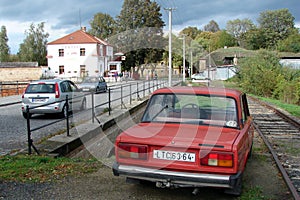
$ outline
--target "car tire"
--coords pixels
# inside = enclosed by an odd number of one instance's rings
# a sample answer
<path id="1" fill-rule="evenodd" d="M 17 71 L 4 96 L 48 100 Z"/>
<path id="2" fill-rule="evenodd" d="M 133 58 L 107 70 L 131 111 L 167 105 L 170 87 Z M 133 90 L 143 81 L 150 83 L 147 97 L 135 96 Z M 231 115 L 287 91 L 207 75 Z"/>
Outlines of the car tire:
<path id="1" fill-rule="evenodd" d="M 64 105 L 62 110 L 60 114 L 61 118 L 66 118 L 68 113 L 67 114 L 66 105 Z"/>
<path id="2" fill-rule="evenodd" d="M 229 189 L 225 189 L 224 193 L 236 196 L 240 196 L 242 192 L 242 176 L 243 178 L 242 174 L 236 181 L 236 182 L 233 188 Z"/>
<path id="3" fill-rule="evenodd" d="M 24 112 L 22 113 L 24 118 L 27 119 L 27 113 Z M 29 115 L 29 120 L 31 118 L 32 114 L 30 112 Z"/>
<path id="4" fill-rule="evenodd" d="M 87 106 L 86 99 L 83 99 L 80 109 L 81 110 L 86 110 Z"/>
<path id="5" fill-rule="evenodd" d="M 95 90 L 96 95 L 97 93 L 101 93 L 99 92 L 101 91 L 99 87 L 96 87 Z"/>

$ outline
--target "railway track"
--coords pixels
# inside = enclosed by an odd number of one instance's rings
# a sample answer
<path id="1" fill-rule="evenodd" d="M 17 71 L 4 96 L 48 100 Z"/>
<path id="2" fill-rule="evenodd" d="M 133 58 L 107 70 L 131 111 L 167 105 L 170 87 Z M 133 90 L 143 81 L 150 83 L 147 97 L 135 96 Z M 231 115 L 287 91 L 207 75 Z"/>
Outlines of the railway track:
<path id="1" fill-rule="evenodd" d="M 254 122 L 255 127 L 267 146 L 275 161 L 279 170 L 289 189 L 291 193 L 296 200 L 300 199 L 300 120 L 293 117 L 284 112 L 272 107 L 271 105 L 262 102 L 252 97 L 248 99 L 248 102 L 251 114 L 253 116 Z"/>

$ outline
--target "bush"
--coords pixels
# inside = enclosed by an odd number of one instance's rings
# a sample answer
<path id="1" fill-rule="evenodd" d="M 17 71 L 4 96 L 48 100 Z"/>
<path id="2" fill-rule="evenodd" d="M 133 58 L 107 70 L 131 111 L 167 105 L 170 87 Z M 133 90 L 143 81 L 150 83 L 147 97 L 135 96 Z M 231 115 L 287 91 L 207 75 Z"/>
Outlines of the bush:
<path id="1" fill-rule="evenodd" d="M 300 71 L 296 70 L 286 67 L 281 66 L 279 62 L 279 57 L 275 53 L 264 50 L 260 50 L 255 56 L 246 58 L 240 60 L 240 69 L 238 79 L 240 85 L 244 91 L 256 95 L 264 97 L 271 97 L 282 101 L 282 102 L 300 105 Z"/>

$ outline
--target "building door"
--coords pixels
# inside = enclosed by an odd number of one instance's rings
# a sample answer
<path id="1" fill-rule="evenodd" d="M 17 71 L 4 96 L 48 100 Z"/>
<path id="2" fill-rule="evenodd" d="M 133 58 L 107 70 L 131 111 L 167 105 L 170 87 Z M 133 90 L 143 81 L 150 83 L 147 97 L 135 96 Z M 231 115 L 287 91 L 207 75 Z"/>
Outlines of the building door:
<path id="1" fill-rule="evenodd" d="M 80 65 L 80 77 L 85 77 L 86 75 L 86 66 L 84 65 Z"/>

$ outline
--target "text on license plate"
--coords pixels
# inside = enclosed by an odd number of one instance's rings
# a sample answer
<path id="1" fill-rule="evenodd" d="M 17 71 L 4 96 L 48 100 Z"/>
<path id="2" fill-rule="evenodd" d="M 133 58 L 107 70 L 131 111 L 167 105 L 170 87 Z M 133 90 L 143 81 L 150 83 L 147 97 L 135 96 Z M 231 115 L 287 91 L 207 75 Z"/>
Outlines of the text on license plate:
<path id="1" fill-rule="evenodd" d="M 32 102 L 40 103 L 38 102 L 45 102 L 46 99 L 42 98 L 44 99 L 38 98 L 34 98 L 33 97 Z"/>
<path id="2" fill-rule="evenodd" d="M 195 162 L 195 154 L 193 153 L 182 152 L 172 151 L 154 150 L 153 153 L 153 158 L 158 159 L 166 160 L 177 161 L 194 162 Z"/>

